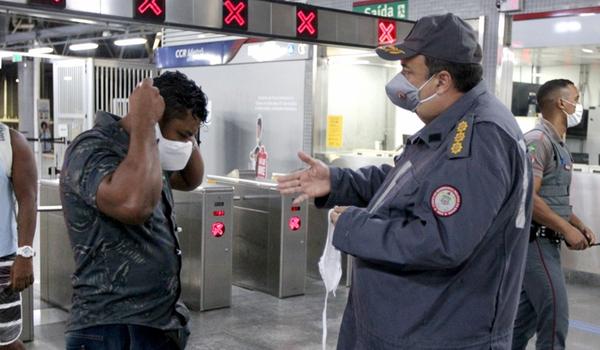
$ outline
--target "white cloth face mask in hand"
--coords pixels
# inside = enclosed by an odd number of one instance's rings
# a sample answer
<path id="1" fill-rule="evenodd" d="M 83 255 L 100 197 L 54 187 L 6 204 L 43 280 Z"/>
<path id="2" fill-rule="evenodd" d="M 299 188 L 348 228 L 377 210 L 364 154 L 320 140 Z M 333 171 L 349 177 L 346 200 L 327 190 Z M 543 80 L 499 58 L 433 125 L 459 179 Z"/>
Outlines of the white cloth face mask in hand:
<path id="1" fill-rule="evenodd" d="M 322 346 L 324 350 L 326 349 L 327 327 L 327 310 L 328 296 L 331 291 L 335 297 L 336 290 L 339 285 L 342 276 L 341 257 L 340 251 L 334 247 L 332 243 L 334 228 L 335 228 L 330 219 L 333 209 L 328 212 L 328 226 L 327 237 L 323 253 L 318 263 L 320 274 L 326 289 L 325 300 L 322 318 L 323 327 Z"/>

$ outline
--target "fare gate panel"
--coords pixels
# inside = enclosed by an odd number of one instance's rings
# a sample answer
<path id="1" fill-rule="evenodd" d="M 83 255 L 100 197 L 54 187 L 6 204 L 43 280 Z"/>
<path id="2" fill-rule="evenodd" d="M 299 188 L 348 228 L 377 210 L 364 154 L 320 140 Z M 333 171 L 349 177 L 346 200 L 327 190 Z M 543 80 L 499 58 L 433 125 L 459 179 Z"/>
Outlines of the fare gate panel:
<path id="1" fill-rule="evenodd" d="M 177 222 L 181 230 L 179 234 L 180 244 L 183 254 L 182 259 L 183 263 L 181 277 L 183 300 L 188 307 L 195 311 L 203 311 L 231 306 L 232 274 L 233 200 L 233 188 L 225 186 L 208 186 L 189 192 L 174 191 Z"/>
<path id="2" fill-rule="evenodd" d="M 307 209 L 306 202 L 296 206 L 292 204 L 294 197 L 280 195 L 274 183 L 215 176 L 208 176 L 211 180 L 234 187 L 234 225 L 233 248 L 233 283 L 241 287 L 257 290 L 282 298 L 305 294 L 306 259 Z"/>

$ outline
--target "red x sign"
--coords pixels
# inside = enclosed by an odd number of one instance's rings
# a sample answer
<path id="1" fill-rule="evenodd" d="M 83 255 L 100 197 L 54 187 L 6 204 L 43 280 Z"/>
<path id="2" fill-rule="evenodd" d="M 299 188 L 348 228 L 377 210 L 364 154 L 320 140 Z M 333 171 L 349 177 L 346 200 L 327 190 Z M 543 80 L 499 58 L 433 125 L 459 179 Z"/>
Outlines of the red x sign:
<path id="1" fill-rule="evenodd" d="M 248 16 L 248 10 L 247 0 L 225 0 L 223 3 L 223 26 L 228 28 L 237 29 L 241 29 L 246 30 L 248 22 L 247 18 Z"/>
<path id="2" fill-rule="evenodd" d="M 138 7 L 138 11 L 142 14 L 146 13 L 146 11 L 151 10 L 157 16 L 161 15 L 163 11 L 163 10 L 156 2 L 156 0 L 145 0 L 145 2 Z"/>
<path id="3" fill-rule="evenodd" d="M 66 6 L 66 0 L 29 0 L 29 3 L 34 5 L 49 6 L 56 9 L 64 9 Z"/>
<path id="4" fill-rule="evenodd" d="M 143 19 L 155 21 L 164 21 L 165 17 L 165 4 L 166 0 L 134 0 L 134 18 L 139 19 Z"/>
<path id="5" fill-rule="evenodd" d="M 394 43 L 396 40 L 396 22 L 394 21 L 378 19 L 378 41 L 379 45 L 382 45 Z"/>
<path id="6" fill-rule="evenodd" d="M 297 36 L 309 38 L 316 38 L 318 35 L 318 25 L 317 10 L 312 8 L 304 7 L 297 7 Z"/>

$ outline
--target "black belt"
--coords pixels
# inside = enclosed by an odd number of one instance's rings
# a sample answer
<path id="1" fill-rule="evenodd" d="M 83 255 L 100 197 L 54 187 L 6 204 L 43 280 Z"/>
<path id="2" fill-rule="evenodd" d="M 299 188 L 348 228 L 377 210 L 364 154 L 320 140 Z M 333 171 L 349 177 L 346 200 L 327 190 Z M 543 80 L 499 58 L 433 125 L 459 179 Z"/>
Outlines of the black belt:
<path id="1" fill-rule="evenodd" d="M 560 244 L 563 239 L 563 235 L 562 234 L 551 229 L 547 227 L 536 223 L 532 223 L 530 231 L 530 242 L 531 242 L 538 238 L 544 238 L 549 240 L 555 244 Z"/>

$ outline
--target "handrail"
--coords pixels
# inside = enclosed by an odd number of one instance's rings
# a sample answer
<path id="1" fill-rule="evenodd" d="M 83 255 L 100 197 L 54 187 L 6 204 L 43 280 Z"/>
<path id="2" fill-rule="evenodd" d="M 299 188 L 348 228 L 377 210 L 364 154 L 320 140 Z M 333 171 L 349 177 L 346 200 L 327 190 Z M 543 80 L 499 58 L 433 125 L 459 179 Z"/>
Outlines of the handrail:
<path id="1" fill-rule="evenodd" d="M 246 184 L 268 189 L 275 190 L 277 189 L 277 184 L 270 182 L 264 182 L 252 180 L 235 178 L 231 177 L 211 175 L 207 175 L 207 179 L 217 181 L 233 184 L 239 183 L 240 184 Z"/>
<path id="2" fill-rule="evenodd" d="M 51 206 L 39 206 L 37 209 L 38 212 L 59 212 L 63 210 L 63 209 L 62 205 L 55 205 Z"/>

